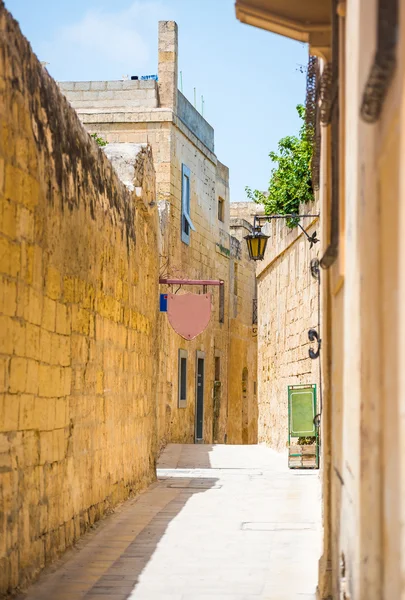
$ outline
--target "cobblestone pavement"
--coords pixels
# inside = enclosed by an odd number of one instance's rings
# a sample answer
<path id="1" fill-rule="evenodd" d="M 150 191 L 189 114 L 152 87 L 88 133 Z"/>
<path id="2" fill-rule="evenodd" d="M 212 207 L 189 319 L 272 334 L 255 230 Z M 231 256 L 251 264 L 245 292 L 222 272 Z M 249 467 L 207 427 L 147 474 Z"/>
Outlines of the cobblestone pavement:
<path id="1" fill-rule="evenodd" d="M 320 553 L 320 499 L 319 476 L 317 471 L 288 471 L 286 458 L 262 446 L 186 445 L 169 445 L 161 456 L 158 467 L 158 481 L 136 499 L 129 500 L 84 538 L 74 550 L 70 551 L 22 597 L 26 600 L 224 600 L 314 600 L 318 560 Z"/>

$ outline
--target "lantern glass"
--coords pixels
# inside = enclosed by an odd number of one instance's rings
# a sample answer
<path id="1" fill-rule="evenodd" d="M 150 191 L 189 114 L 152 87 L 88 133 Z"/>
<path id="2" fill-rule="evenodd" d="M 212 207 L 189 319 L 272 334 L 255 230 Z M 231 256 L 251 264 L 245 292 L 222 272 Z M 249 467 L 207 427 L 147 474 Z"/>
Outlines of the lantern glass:
<path id="1" fill-rule="evenodd" d="M 263 234 L 260 230 L 256 230 L 251 234 L 245 236 L 245 241 L 246 239 L 250 259 L 257 261 L 258 260 L 263 260 L 266 247 L 269 236 Z"/>

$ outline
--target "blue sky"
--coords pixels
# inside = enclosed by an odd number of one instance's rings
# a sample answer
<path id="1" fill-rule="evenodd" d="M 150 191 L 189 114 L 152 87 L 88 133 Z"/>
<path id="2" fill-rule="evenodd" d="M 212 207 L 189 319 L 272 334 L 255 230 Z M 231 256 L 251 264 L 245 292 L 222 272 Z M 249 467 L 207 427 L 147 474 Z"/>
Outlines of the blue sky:
<path id="1" fill-rule="evenodd" d="M 299 65 L 306 65 L 308 51 L 306 45 L 242 24 L 236 20 L 233 0 L 108 0 L 5 0 L 6 6 L 17 20 L 40 60 L 47 61 L 50 74 L 59 81 L 74 80 L 120 79 L 124 75 L 157 74 L 157 20 L 175 20 L 179 27 L 179 68 L 182 72 L 184 94 L 193 102 L 195 86 L 197 91 L 197 108 L 201 109 L 201 95 L 205 96 L 204 117 L 215 127 L 215 147 L 218 158 L 230 168 L 231 201 L 246 201 L 244 186 L 267 190 L 271 166 L 269 151 L 276 149 L 279 138 L 298 131 L 299 123 L 295 108 L 305 97 L 305 77 L 299 70 Z"/>

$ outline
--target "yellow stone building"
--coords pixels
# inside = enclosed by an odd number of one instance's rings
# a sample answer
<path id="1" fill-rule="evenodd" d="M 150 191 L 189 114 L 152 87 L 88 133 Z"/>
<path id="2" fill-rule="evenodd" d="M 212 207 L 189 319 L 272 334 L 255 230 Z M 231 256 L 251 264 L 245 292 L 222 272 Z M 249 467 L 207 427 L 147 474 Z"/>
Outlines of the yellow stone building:
<path id="1" fill-rule="evenodd" d="M 308 43 L 310 54 L 319 57 L 321 70 L 317 97 L 318 115 L 321 122 L 320 191 L 321 233 L 322 329 L 323 405 L 321 427 L 322 449 L 324 547 L 320 570 L 318 594 L 321 599 L 372 600 L 405 598 L 405 506 L 403 500 L 405 480 L 404 424 L 405 322 L 402 308 L 405 285 L 405 249 L 402 228 L 405 223 L 405 177 L 403 168 L 405 141 L 405 4 L 392 0 L 314 0 L 309 2 L 266 0 L 236 0 L 236 16 L 243 22 Z"/>

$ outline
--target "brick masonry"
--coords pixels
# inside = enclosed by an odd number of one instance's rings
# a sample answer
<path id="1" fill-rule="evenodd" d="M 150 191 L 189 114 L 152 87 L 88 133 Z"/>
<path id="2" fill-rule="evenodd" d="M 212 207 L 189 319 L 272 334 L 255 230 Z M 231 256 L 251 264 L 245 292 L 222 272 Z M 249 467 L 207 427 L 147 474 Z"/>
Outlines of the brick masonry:
<path id="1" fill-rule="evenodd" d="M 270 237 L 264 260 L 257 266 L 258 298 L 258 440 L 277 450 L 285 449 L 288 438 L 288 400 L 287 391 L 288 385 L 317 383 L 319 394 L 319 361 L 309 359 L 308 348 L 317 346 L 308 340 L 308 329 L 313 328 L 318 329 L 318 283 L 311 275 L 310 260 L 318 256 L 318 245 L 311 247 L 302 233 L 296 228 L 292 230 L 286 227 L 284 219 L 269 223 L 264 230 Z M 318 219 L 313 220 L 309 218 L 302 221 L 309 234 L 319 228 Z M 309 208 L 311 212 L 316 213 L 316 203 Z"/>
<path id="2" fill-rule="evenodd" d="M 157 370 L 157 305 L 148 300 L 158 294 L 158 256 L 147 249 L 157 246 L 158 217 L 156 208 L 147 208 L 156 197 L 151 148 L 143 145 L 138 154 L 136 172 L 138 194 L 131 194 L 119 180 L 106 157 L 89 136 L 57 86 L 36 59 L 18 27 L 0 1 L 0 431 L 0 592 L 4 592 L 26 583 L 75 540 L 97 519 L 154 479 L 157 442 L 155 377 Z"/>

